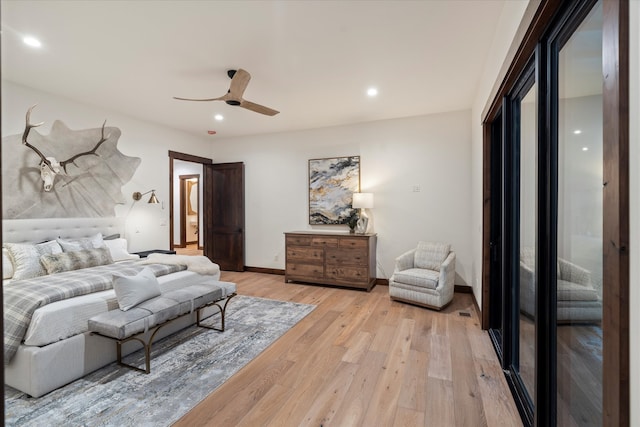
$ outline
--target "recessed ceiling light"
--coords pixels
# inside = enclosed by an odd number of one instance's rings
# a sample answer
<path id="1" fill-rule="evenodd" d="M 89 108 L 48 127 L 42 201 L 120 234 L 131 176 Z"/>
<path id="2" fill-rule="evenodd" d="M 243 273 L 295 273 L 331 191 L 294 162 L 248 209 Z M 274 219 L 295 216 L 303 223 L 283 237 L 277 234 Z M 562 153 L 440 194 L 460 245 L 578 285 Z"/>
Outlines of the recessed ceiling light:
<path id="1" fill-rule="evenodd" d="M 372 87 L 367 90 L 367 94 L 369 97 L 373 97 L 377 96 L 378 92 L 377 88 Z"/>
<path id="2" fill-rule="evenodd" d="M 225 118 L 220 114 L 217 114 L 213 117 L 216 119 L 214 120 L 221 121 Z"/>
<path id="3" fill-rule="evenodd" d="M 577 135 L 582 133 L 583 132 L 579 129 L 577 129 L 572 132 Z"/>
<path id="4" fill-rule="evenodd" d="M 23 42 L 29 46 L 38 48 L 41 47 L 41 42 L 37 39 L 31 36 L 27 36 L 23 38 Z"/>
<path id="5" fill-rule="evenodd" d="M 589 149 L 589 148 L 585 146 L 586 147 L 582 147 L 582 151 L 588 151 Z"/>

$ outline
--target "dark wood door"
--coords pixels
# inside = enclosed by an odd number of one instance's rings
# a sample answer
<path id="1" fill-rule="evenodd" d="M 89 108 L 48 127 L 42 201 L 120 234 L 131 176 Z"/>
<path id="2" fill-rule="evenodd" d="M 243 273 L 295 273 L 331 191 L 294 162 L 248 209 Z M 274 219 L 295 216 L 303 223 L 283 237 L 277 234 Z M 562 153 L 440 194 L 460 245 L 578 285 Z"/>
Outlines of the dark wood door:
<path id="1" fill-rule="evenodd" d="M 219 265 L 222 270 L 233 271 L 244 271 L 245 260 L 244 253 L 244 163 L 239 163 L 204 164 L 204 184 L 203 189 L 205 221 L 204 228 L 204 255 Z"/>

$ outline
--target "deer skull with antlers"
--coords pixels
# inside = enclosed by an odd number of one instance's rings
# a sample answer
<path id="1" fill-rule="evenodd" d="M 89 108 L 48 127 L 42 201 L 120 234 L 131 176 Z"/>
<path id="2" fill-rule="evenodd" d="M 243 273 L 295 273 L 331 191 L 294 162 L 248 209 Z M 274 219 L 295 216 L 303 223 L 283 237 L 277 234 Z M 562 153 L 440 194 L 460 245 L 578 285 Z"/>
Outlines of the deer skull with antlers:
<path id="1" fill-rule="evenodd" d="M 71 163 L 75 164 L 75 162 L 79 157 L 87 155 L 98 155 L 96 152 L 100 145 L 108 139 L 109 135 L 105 136 L 105 131 L 106 119 L 102 126 L 101 137 L 92 150 L 76 154 L 68 159 L 63 161 L 58 161 L 53 157 L 47 157 L 38 149 L 27 141 L 31 129 L 40 126 L 45 122 L 34 124 L 30 123 L 30 116 L 33 109 L 37 105 L 34 105 L 28 109 L 26 116 L 26 121 L 25 130 L 22 137 L 22 143 L 36 153 L 41 158 L 40 167 L 40 173 L 43 184 L 44 191 L 50 192 L 53 187 L 55 179 L 57 175 L 67 175 L 67 165 Z"/>

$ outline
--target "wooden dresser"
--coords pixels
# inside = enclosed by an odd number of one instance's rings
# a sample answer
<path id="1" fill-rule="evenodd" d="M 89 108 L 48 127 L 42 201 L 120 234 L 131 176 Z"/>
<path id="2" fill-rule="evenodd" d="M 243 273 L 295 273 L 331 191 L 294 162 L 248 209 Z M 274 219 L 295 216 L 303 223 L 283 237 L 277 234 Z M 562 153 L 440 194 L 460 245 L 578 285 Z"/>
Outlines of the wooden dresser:
<path id="1" fill-rule="evenodd" d="M 329 233 L 314 231 L 285 232 L 286 259 L 285 282 L 293 281 L 349 287 L 370 290 L 376 282 L 376 234 Z"/>

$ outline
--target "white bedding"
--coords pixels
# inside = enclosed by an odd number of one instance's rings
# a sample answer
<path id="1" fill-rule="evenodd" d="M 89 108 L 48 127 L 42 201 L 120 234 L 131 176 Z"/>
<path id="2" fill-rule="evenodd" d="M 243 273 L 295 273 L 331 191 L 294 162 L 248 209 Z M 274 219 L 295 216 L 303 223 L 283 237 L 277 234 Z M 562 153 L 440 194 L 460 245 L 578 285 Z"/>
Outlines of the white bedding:
<path id="1" fill-rule="evenodd" d="M 5 384 L 24 392 L 33 397 L 38 397 L 79 378 L 116 360 L 116 349 L 111 340 L 87 332 L 88 318 L 109 309 L 118 307 L 114 290 L 105 290 L 62 301 L 58 301 L 36 309 L 30 316 L 32 322 L 23 338 L 27 341 L 21 344 L 9 364 L 5 364 L 4 374 Z M 7 242 L 41 242 L 57 238 L 68 239 L 88 238 L 100 233 L 104 236 L 119 234 L 124 235 L 125 217 L 109 218 L 54 218 L 19 220 L 2 220 L 3 240 Z M 195 283 L 199 280 L 219 280 L 219 275 L 202 276 L 188 270 L 171 273 L 158 278 L 162 290 L 172 290 Z M 157 340 L 193 324 L 196 317 L 194 313 L 178 319 L 154 335 Z M 131 258 L 127 250 L 126 240 L 111 241 L 110 249 L 114 260 Z M 217 281 L 224 290 L 224 297 L 236 292 L 236 284 Z M 130 341 L 123 346 L 123 356 L 141 347 L 137 341 Z M 3 269 L 3 279 L 8 279 L 12 275 Z M 150 339 L 152 332 L 146 334 L 145 339 Z M 215 308 L 208 313 L 215 313 Z"/>
<path id="2" fill-rule="evenodd" d="M 31 346 L 44 346 L 87 331 L 88 319 L 100 313 L 119 308 L 114 289 L 103 291 L 55 302 L 39 308 L 34 313 L 25 336 L 24 344 Z M 205 281 L 219 280 L 219 275 L 215 277 L 201 275 L 186 270 L 164 276 L 157 277 L 162 292 L 169 291 Z"/>

